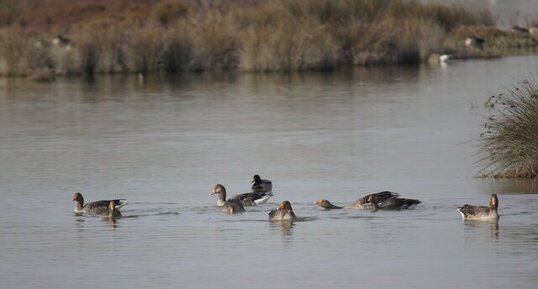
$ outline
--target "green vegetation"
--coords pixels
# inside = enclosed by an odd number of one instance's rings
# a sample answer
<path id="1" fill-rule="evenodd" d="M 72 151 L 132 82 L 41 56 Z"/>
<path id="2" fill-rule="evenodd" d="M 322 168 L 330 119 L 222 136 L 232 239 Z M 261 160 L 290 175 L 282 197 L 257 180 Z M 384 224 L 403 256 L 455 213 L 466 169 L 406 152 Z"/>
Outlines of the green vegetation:
<path id="1" fill-rule="evenodd" d="M 53 74 L 177 72 L 215 70 L 270 71 L 327 70 L 343 66 L 412 63 L 424 62 L 431 53 L 452 53 L 458 58 L 499 56 L 495 44 L 479 50 L 467 47 L 463 44 L 466 38 L 477 33 L 469 27 L 485 27 L 491 30 L 493 22 L 488 12 L 477 13 L 467 11 L 459 6 L 445 6 L 437 4 L 420 4 L 412 1 L 396 0 L 234 0 L 207 1 L 205 6 L 194 0 L 88 0 L 82 1 L 60 0 L 0 0 L 0 75 L 31 75 L 37 72 L 41 75 Z M 70 40 L 55 39 L 59 34 Z M 528 40 L 531 45 L 536 45 L 535 40 Z"/>
<path id="2" fill-rule="evenodd" d="M 482 145 L 481 150 L 481 161 L 484 165 L 483 176 L 510 178 L 533 178 L 538 176 L 538 84 L 534 82 L 524 81 L 506 93 L 491 96 L 486 103 L 487 107 L 492 110 L 485 123 L 485 131 L 481 136 Z"/>

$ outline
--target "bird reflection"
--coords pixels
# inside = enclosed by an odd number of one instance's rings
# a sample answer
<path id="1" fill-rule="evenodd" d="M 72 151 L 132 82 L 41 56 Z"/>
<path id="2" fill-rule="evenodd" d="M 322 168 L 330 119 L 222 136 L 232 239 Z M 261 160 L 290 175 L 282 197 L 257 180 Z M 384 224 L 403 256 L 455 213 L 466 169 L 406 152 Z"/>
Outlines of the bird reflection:
<path id="1" fill-rule="evenodd" d="M 115 230 L 118 226 L 117 219 L 119 219 L 118 217 L 112 216 L 106 216 L 108 217 L 103 217 L 103 221 L 109 224 L 112 229 Z"/>
<path id="2" fill-rule="evenodd" d="M 498 219 L 492 219 L 494 220 L 487 221 L 483 221 L 465 220 L 464 222 L 466 226 L 470 226 L 466 228 L 468 228 L 473 230 L 474 231 L 484 231 L 486 230 L 486 226 L 489 226 L 489 231 L 491 239 L 496 240 L 499 238 L 499 223 Z"/>
<path id="3" fill-rule="evenodd" d="M 491 238 L 495 240 L 497 240 L 499 237 L 499 229 L 498 218 L 497 220 L 493 220 L 489 222 L 490 226 Z"/>
<path id="4" fill-rule="evenodd" d="M 278 230 L 282 236 L 287 237 L 291 237 L 293 233 L 293 227 L 295 226 L 295 222 L 290 220 L 284 220 L 282 221 L 270 221 L 270 226 L 272 230 Z"/>

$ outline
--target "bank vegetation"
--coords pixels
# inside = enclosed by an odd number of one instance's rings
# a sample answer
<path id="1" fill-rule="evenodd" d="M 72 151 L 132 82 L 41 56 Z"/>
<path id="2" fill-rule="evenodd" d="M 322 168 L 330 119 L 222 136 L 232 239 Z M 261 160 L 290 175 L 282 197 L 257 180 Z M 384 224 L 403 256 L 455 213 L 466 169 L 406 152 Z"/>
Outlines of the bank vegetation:
<path id="1" fill-rule="evenodd" d="M 480 162 L 483 167 L 482 176 L 502 178 L 534 178 L 538 176 L 538 83 L 533 81 L 523 81 L 505 92 L 492 96 L 487 100 L 486 105 L 489 110 L 484 126 L 484 131 L 481 135 L 481 157 Z"/>
<path id="2" fill-rule="evenodd" d="M 264 71 L 329 70 L 344 66 L 418 63 L 425 62 L 431 54 L 450 54 L 455 58 L 482 57 L 499 57 L 504 48 L 515 43 L 523 47 L 536 46 L 536 40 L 531 34 L 497 30 L 488 11 L 471 12 L 460 6 L 448 6 L 401 0 L 205 0 L 81 0 L 0 0 L 0 75 L 17 76 L 29 76 L 46 79 L 52 75 L 107 73 L 137 73 L 221 70 Z M 486 45 L 473 47 L 465 44 L 465 38 L 476 37 L 485 40 Z"/>

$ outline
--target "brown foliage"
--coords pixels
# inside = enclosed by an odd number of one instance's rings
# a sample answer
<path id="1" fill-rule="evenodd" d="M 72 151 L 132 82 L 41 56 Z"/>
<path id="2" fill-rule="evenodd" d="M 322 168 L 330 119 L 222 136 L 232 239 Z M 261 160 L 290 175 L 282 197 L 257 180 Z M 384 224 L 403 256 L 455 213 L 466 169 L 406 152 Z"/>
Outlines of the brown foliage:
<path id="1" fill-rule="evenodd" d="M 56 73 L 100 73 L 202 70 L 237 69 L 249 71 L 281 71 L 319 69 L 333 69 L 340 66 L 421 62 L 431 53 L 443 50 L 444 37 L 458 27 L 469 25 L 490 25 L 492 20 L 487 13 L 471 13 L 458 6 L 429 5 L 400 0 L 235 0 L 206 1 L 186 0 L 86 0 L 82 1 L 60 0 L 8 0 L 0 2 L 0 15 L 8 15 L 0 27 L 4 35 L 15 32 L 15 26 L 27 33 L 32 30 L 35 36 L 43 45 L 38 49 L 30 49 L 31 38 L 12 35 L 15 39 L 0 50 L 0 73 L 18 75 L 41 64 L 35 60 L 35 54 L 47 60 L 40 65 L 51 66 Z M 68 38 L 73 42 L 68 46 L 55 46 L 51 40 L 59 35 Z M 8 48 L 12 45 L 25 47 L 20 49 Z"/>

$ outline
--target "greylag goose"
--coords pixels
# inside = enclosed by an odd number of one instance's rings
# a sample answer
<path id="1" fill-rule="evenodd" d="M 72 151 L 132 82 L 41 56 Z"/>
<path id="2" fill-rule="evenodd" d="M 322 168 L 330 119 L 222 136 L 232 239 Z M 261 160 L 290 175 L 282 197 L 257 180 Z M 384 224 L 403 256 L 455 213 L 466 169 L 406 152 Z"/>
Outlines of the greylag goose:
<path id="1" fill-rule="evenodd" d="M 275 210 L 271 210 L 269 213 L 269 219 L 272 220 L 291 220 L 289 221 L 297 220 L 297 218 L 294 213 L 290 203 L 289 201 L 283 201 Z"/>
<path id="2" fill-rule="evenodd" d="M 481 206 L 475 206 L 466 204 L 458 209 L 461 215 L 464 220 L 492 220 L 500 218 L 497 211 L 498 209 L 498 199 L 496 194 L 492 194 L 489 203 L 489 207 Z"/>
<path id="3" fill-rule="evenodd" d="M 272 196 L 273 196 L 271 192 L 265 192 L 267 193 L 259 192 L 250 192 L 252 193 L 247 193 L 236 195 L 227 200 L 233 200 L 235 199 L 240 201 L 243 206 L 254 206 L 258 205 L 263 204 Z M 222 207 L 226 200 L 226 190 L 223 185 L 217 183 L 210 192 L 209 195 L 217 195 L 218 197 L 217 205 Z"/>
<path id="4" fill-rule="evenodd" d="M 321 199 L 316 201 L 315 200 L 314 204 L 320 207 L 328 210 L 333 209 L 342 209 L 345 207 L 337 206 L 336 206 L 329 202 L 329 201 L 325 199 Z"/>
<path id="5" fill-rule="evenodd" d="M 414 199 L 408 199 L 396 197 L 391 197 L 384 200 L 380 202 L 377 202 L 373 201 L 375 198 L 371 196 L 370 198 L 370 202 L 375 210 L 380 209 L 389 210 L 393 210 L 408 209 L 413 207 L 421 203 L 421 201 Z"/>
<path id="6" fill-rule="evenodd" d="M 343 208 L 364 209 L 383 209 L 388 210 L 407 209 L 412 207 L 422 202 L 414 199 L 399 198 L 399 194 L 388 191 L 384 191 L 378 193 L 370 194 L 358 199 L 350 205 L 344 207 L 336 206 L 331 203 L 327 200 L 323 199 L 314 202 L 314 204 L 322 208 L 327 209 L 339 209 Z"/>
<path id="7" fill-rule="evenodd" d="M 252 180 L 251 183 L 253 183 L 252 187 L 251 187 L 253 192 L 267 193 L 272 191 L 272 183 L 270 180 L 264 179 L 260 179 L 262 178 L 258 175 L 254 175 Z"/>
<path id="8" fill-rule="evenodd" d="M 109 218 L 121 217 L 121 213 L 120 212 L 117 208 L 116 203 L 114 200 L 110 200 L 112 201 L 109 201 L 108 211 L 108 215 L 106 216 Z"/>
<path id="9" fill-rule="evenodd" d="M 245 211 L 243 205 L 239 199 L 232 199 L 226 200 L 226 190 L 224 186 L 220 184 L 216 184 L 213 188 L 209 193 L 209 195 L 217 195 L 218 197 L 217 204 L 220 208 L 221 206 L 224 212 L 225 211 L 231 214 L 239 213 Z"/>
<path id="10" fill-rule="evenodd" d="M 223 209 L 223 211 L 227 212 L 230 214 L 240 213 L 245 212 L 245 210 L 243 206 L 239 200 L 235 199 L 230 199 L 224 203 L 222 207 Z"/>
<path id="11" fill-rule="evenodd" d="M 121 216 L 121 212 L 118 210 L 126 204 L 121 201 L 125 199 L 102 200 L 85 204 L 84 199 L 81 193 L 78 192 L 73 195 L 72 201 L 76 202 L 75 209 L 74 207 L 74 212 L 78 214 L 93 214 L 109 216 L 111 209 L 110 203 L 114 203 L 114 210 L 112 213 L 116 217 Z"/>

